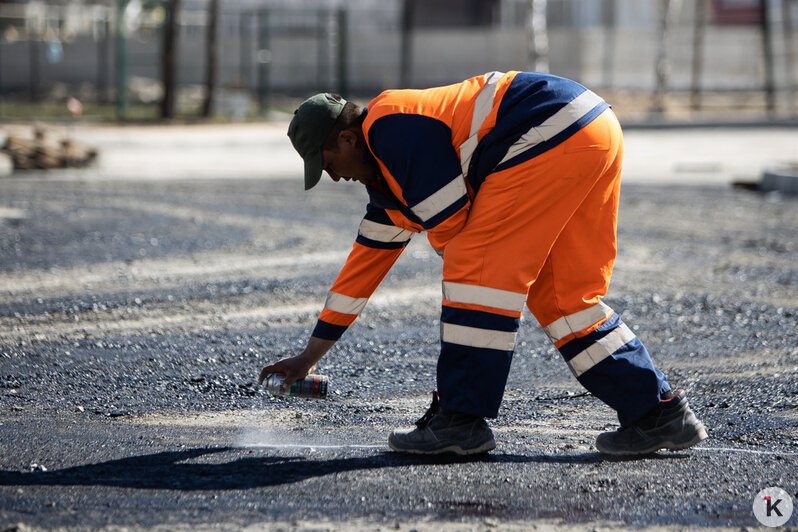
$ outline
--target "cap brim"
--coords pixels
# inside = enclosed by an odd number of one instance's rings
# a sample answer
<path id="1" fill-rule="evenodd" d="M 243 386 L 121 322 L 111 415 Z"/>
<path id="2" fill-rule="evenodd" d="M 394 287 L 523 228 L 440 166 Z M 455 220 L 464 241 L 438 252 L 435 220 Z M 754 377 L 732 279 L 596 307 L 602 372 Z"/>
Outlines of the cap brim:
<path id="1" fill-rule="evenodd" d="M 305 181 L 305 190 L 308 190 L 315 186 L 320 180 L 322 172 L 322 155 L 320 150 L 309 155 L 304 159 Z"/>

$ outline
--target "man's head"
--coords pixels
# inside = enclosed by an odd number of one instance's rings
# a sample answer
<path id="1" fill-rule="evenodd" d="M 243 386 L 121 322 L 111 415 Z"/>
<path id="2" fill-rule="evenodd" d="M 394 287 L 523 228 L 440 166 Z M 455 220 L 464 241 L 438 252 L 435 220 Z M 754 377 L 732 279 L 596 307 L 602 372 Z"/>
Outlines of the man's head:
<path id="1" fill-rule="evenodd" d="M 376 165 L 366 145 L 362 130 L 364 116 L 363 109 L 334 94 L 322 93 L 314 96 L 302 103 L 296 111 L 288 129 L 288 135 L 297 151 L 303 158 L 305 165 L 305 190 L 309 189 L 316 185 L 320 179 L 322 171 L 326 171 L 334 181 L 354 179 L 365 184 L 370 183 L 376 176 Z"/>

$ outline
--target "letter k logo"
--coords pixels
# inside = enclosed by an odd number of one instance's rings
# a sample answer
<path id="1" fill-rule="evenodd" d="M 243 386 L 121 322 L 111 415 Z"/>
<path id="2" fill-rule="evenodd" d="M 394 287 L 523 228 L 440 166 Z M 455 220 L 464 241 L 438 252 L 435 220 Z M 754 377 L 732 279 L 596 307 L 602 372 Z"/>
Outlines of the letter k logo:
<path id="1" fill-rule="evenodd" d="M 774 511 L 780 518 L 784 516 L 778 508 L 779 503 L 781 503 L 783 499 L 777 499 L 775 503 L 772 503 L 772 499 L 770 496 L 763 497 L 766 502 L 766 516 L 771 517 Z"/>
<path id="2" fill-rule="evenodd" d="M 758 492 L 754 499 L 752 510 L 759 523 L 767 527 L 777 527 L 782 526 L 789 521 L 793 513 L 793 502 L 790 494 L 778 487 L 768 487 Z"/>

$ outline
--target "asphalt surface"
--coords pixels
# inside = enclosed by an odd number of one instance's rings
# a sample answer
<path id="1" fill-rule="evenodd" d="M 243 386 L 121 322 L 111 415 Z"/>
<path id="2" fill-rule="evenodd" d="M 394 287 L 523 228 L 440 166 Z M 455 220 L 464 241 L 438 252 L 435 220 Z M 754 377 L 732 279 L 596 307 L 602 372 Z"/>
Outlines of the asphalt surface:
<path id="1" fill-rule="evenodd" d="M 605 459 L 592 446 L 597 433 L 615 428 L 613 412 L 582 390 L 528 312 L 524 319 L 501 414 L 492 424 L 499 446 L 487 457 L 426 459 L 389 453 L 385 440 L 393 426 L 411 424 L 427 408 L 437 357 L 441 262 L 422 237 L 416 237 L 355 324 L 317 369 L 330 377 L 330 398 L 326 401 L 270 397 L 255 382 L 262 365 L 301 349 L 354 237 L 367 198 L 358 185 L 325 183 L 303 195 L 296 175 L 292 179 L 110 180 L 70 173 L 17 175 L 0 181 L 0 529 L 115 529 L 454 530 L 467 529 L 734 528 L 758 526 L 750 507 L 757 491 L 777 485 L 798 499 L 798 199 L 774 194 L 764 195 L 720 185 L 626 183 L 622 191 L 619 258 L 607 300 L 642 339 L 673 385 L 683 387 L 711 437 L 692 450 L 631 460 Z"/>

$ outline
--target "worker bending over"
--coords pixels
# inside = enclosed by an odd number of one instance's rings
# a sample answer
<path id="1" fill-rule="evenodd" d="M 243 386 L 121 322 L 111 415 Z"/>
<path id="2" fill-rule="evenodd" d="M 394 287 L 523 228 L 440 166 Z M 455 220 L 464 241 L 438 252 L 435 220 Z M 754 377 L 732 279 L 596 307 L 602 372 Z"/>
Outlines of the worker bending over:
<path id="1" fill-rule="evenodd" d="M 616 231 L 623 148 L 621 128 L 608 103 L 576 82 L 546 74 L 513 71 L 489 73 L 452 85 L 424 90 L 386 90 L 363 108 L 328 93 L 315 95 L 297 108 L 287 134 L 304 161 L 306 190 L 315 186 L 324 170 L 336 182 L 354 180 L 366 185 L 370 200 L 351 253 L 331 289 L 304 352 L 262 368 L 261 379 L 273 372 L 285 373 L 288 384 L 311 373 L 320 359 L 351 325 L 414 234 L 424 231 L 443 261 L 441 345 L 433 404 L 413 429 L 396 429 L 389 437 L 389 446 L 398 452 L 474 454 L 494 449 L 494 437 L 484 418 L 495 418 L 502 400 L 524 304 L 530 309 L 581 385 L 617 412 L 621 429 L 598 435 L 597 450 L 609 454 L 646 454 L 662 449 L 684 449 L 707 437 L 705 429 L 689 407 L 683 390 L 673 391 L 662 372 L 655 368 L 643 343 L 602 299 L 607 292 L 616 255 Z"/>

